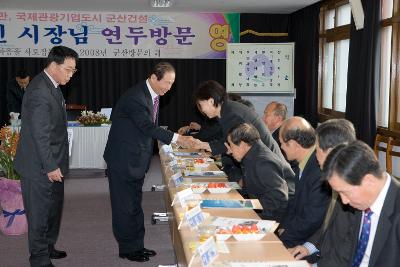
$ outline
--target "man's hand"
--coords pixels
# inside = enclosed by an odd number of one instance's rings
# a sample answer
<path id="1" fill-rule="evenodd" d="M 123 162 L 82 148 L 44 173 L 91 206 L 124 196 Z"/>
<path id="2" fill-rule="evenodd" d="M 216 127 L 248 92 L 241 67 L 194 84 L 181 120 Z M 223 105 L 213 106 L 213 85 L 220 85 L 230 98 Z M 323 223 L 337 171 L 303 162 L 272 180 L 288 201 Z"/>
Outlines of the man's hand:
<path id="1" fill-rule="evenodd" d="M 179 135 L 177 140 L 177 144 L 180 146 L 184 148 L 189 148 L 193 147 L 197 139 L 195 139 L 191 136 L 185 136 Z"/>
<path id="2" fill-rule="evenodd" d="M 306 247 L 302 246 L 303 245 L 298 245 L 298 246 L 291 248 L 288 249 L 290 253 L 294 256 L 296 260 L 299 260 L 309 255 L 309 253 Z"/>
<path id="3" fill-rule="evenodd" d="M 60 168 L 57 168 L 57 169 L 48 173 L 47 174 L 48 178 L 50 182 L 62 182 L 63 175 L 62 174 Z"/>
<path id="4" fill-rule="evenodd" d="M 190 128 L 190 126 L 184 126 L 178 129 L 178 134 L 183 135 L 187 133 Z"/>
<path id="5" fill-rule="evenodd" d="M 197 130 L 198 132 L 201 128 L 201 125 L 195 122 L 191 122 L 189 125 L 190 129 Z"/>
<path id="6" fill-rule="evenodd" d="M 203 142 L 197 139 L 195 139 L 196 143 L 195 141 L 193 148 L 197 149 L 201 149 L 211 152 L 211 149 L 208 142 Z"/>

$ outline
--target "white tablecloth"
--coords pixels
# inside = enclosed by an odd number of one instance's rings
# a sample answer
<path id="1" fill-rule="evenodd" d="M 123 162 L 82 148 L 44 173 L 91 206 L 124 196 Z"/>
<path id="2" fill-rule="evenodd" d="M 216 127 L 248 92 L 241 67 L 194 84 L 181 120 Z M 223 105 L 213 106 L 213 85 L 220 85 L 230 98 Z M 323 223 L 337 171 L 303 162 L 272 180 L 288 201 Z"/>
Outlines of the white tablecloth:
<path id="1" fill-rule="evenodd" d="M 107 142 L 110 126 L 102 126 L 98 127 L 67 127 L 73 130 L 73 135 L 72 150 L 71 155 L 69 160 L 70 168 L 91 168 L 106 169 L 106 164 L 103 158 L 104 149 Z"/>

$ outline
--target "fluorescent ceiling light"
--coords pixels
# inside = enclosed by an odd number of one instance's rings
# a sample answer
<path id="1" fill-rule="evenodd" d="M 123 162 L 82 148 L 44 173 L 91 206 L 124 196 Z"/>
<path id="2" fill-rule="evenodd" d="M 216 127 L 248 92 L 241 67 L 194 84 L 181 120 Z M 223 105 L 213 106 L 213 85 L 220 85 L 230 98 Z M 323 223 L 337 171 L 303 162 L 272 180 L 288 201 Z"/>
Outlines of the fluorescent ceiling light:
<path id="1" fill-rule="evenodd" d="M 172 1 L 170 0 L 151 0 L 150 3 L 151 1 L 151 6 L 154 7 L 162 8 L 171 7 L 172 5 Z"/>

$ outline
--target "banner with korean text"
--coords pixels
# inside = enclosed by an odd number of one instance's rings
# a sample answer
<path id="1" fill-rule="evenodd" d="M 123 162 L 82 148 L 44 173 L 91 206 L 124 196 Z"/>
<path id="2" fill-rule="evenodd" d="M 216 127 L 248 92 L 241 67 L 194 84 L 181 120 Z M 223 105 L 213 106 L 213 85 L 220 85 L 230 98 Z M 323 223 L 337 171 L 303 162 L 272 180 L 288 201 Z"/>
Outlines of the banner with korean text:
<path id="1" fill-rule="evenodd" d="M 204 59 L 221 58 L 226 58 L 226 51 L 227 43 L 239 42 L 239 28 L 240 13 L 181 13 L 129 12 L 105 12 L 39 11 L 0 10 L 0 57 L 46 57 L 52 46 L 59 45 L 64 45 L 75 49 L 81 58 L 200 58 Z"/>

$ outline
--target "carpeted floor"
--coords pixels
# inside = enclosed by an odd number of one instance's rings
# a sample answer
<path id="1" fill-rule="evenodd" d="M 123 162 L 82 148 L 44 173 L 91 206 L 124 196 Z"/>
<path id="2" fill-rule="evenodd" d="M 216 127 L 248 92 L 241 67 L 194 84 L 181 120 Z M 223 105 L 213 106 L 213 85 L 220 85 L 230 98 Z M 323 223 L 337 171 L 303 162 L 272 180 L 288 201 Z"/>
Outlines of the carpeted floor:
<path id="1" fill-rule="evenodd" d="M 117 245 L 112 233 L 111 222 L 111 213 L 108 189 L 108 181 L 104 176 L 97 178 L 92 177 L 84 178 L 82 174 L 76 173 L 77 177 L 72 177 L 65 181 L 65 202 L 61 230 L 57 248 L 68 251 L 68 258 L 52 261 L 55 266 L 65 267 L 86 266 L 90 267 L 133 266 L 154 267 L 160 265 L 175 264 L 175 257 L 167 224 L 161 224 L 151 225 L 151 216 L 154 211 L 164 211 L 165 209 L 162 192 L 150 192 L 151 185 L 161 183 L 161 177 L 158 158 L 155 157 L 145 183 L 144 188 L 143 203 L 145 215 L 146 233 L 145 246 L 157 251 L 158 255 L 154 257 L 147 263 L 137 263 L 119 259 Z M 0 267 L 20 267 L 29 266 L 28 257 L 27 235 L 19 236 L 5 236 L 0 234 Z"/>

